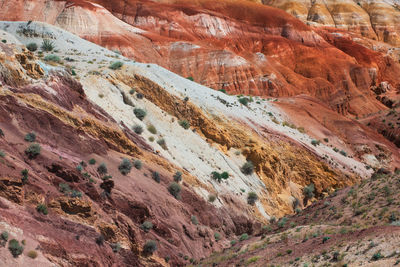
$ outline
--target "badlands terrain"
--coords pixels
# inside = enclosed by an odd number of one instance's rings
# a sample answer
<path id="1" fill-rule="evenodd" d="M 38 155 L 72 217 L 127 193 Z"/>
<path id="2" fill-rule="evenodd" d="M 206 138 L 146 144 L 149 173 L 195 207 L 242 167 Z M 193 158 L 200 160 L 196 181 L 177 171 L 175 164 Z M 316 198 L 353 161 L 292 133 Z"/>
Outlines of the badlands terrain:
<path id="1" fill-rule="evenodd" d="M 140 1 L 88 1 L 0 0 L 0 266 L 393 266 L 400 263 L 400 195 L 400 129 L 399 3 L 395 1 L 186 1 L 182 0 Z"/>

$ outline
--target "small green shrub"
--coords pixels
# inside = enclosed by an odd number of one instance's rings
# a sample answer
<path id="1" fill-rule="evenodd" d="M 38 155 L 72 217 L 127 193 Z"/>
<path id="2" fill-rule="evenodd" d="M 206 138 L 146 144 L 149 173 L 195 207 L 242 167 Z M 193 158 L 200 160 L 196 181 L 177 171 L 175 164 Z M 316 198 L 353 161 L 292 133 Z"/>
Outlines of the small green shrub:
<path id="1" fill-rule="evenodd" d="M 160 179 L 161 181 L 160 176 L 160 175 L 157 171 L 153 171 L 152 174 L 152 176 L 153 180 L 154 180 L 158 183 L 160 183 Z"/>
<path id="2" fill-rule="evenodd" d="M 161 146 L 164 150 L 167 150 L 168 149 L 166 145 L 166 142 L 164 138 L 161 138 L 157 140 L 157 144 Z"/>
<path id="3" fill-rule="evenodd" d="M 248 161 L 242 165 L 241 169 L 242 173 L 246 175 L 250 175 L 252 174 L 254 170 L 254 166 L 252 162 L 250 161 Z"/>
<path id="4" fill-rule="evenodd" d="M 344 156 L 347 156 L 347 152 L 346 152 L 343 150 L 342 149 L 339 153 Z"/>
<path id="5" fill-rule="evenodd" d="M 46 215 L 48 214 L 48 210 L 46 205 L 44 204 L 38 204 L 36 209 L 37 209 L 38 212 L 43 214 Z"/>
<path id="6" fill-rule="evenodd" d="M 184 119 L 185 120 L 180 120 L 179 123 L 180 126 L 187 130 L 188 129 L 190 128 L 190 124 L 188 120 Z"/>
<path id="7" fill-rule="evenodd" d="M 319 142 L 321 141 L 313 139 L 311 142 L 311 143 L 313 146 L 317 146 L 321 143 Z"/>
<path id="8" fill-rule="evenodd" d="M 108 172 L 107 167 L 105 163 L 101 163 L 98 167 L 97 170 L 99 174 L 106 174 Z"/>
<path id="9" fill-rule="evenodd" d="M 38 45 L 35 43 L 30 43 L 26 45 L 26 47 L 29 51 L 34 52 L 38 49 Z"/>
<path id="10" fill-rule="evenodd" d="M 179 171 L 177 171 L 174 175 L 173 177 L 175 182 L 178 183 L 181 181 L 182 181 L 182 173 Z"/>
<path id="11" fill-rule="evenodd" d="M 118 168 L 121 173 L 121 174 L 126 175 L 130 173 L 132 166 L 132 164 L 130 160 L 126 158 L 124 158 L 120 164 Z"/>
<path id="12" fill-rule="evenodd" d="M 95 165 L 96 164 L 96 160 L 94 158 L 90 158 L 92 159 L 89 159 L 88 163 L 91 165 Z"/>
<path id="13" fill-rule="evenodd" d="M 303 194 L 305 195 L 306 199 L 306 200 L 310 199 L 314 197 L 314 191 L 315 189 L 314 184 L 311 183 L 311 184 L 303 188 Z"/>
<path id="14" fill-rule="evenodd" d="M 2 129 L 0 129 L 0 137 L 4 137 L 4 133 Z"/>
<path id="15" fill-rule="evenodd" d="M 52 62 L 59 63 L 61 62 L 61 58 L 59 56 L 55 55 L 51 54 L 53 55 L 46 55 L 48 56 L 44 57 L 44 61 L 48 62 Z"/>
<path id="16" fill-rule="evenodd" d="M 375 261 L 376 261 L 384 257 L 381 253 L 380 250 L 378 253 L 377 251 L 374 255 L 373 253 L 372 260 Z"/>
<path id="17" fill-rule="evenodd" d="M 1 239 L 6 242 L 8 241 L 9 235 L 7 231 L 3 231 L 0 236 Z"/>
<path id="18" fill-rule="evenodd" d="M 248 204 L 252 205 L 256 204 L 255 203 L 258 199 L 258 197 L 256 193 L 254 192 L 249 192 L 248 195 L 247 200 Z"/>
<path id="19" fill-rule="evenodd" d="M 25 154 L 31 159 L 35 158 L 40 154 L 41 150 L 41 148 L 39 144 L 35 143 L 33 144 L 32 144 L 25 150 Z"/>
<path id="20" fill-rule="evenodd" d="M 6 153 L 2 150 L 0 150 L 0 158 L 4 158 L 6 155 Z"/>
<path id="21" fill-rule="evenodd" d="M 221 178 L 222 180 L 220 173 L 219 173 L 215 171 L 214 170 L 211 174 L 212 178 L 213 179 L 219 182 L 221 182 Z"/>
<path id="22" fill-rule="evenodd" d="M 79 165 L 77 165 L 76 169 L 78 172 L 82 172 L 83 171 L 83 167 L 80 163 Z"/>
<path id="23" fill-rule="evenodd" d="M 139 160 L 135 160 L 133 164 L 135 168 L 140 170 L 142 167 L 142 162 Z"/>
<path id="24" fill-rule="evenodd" d="M 30 142 L 35 142 L 36 140 L 36 134 L 33 132 L 29 132 L 31 133 L 27 133 L 24 138 L 25 141 Z"/>
<path id="25" fill-rule="evenodd" d="M 113 62 L 109 67 L 110 69 L 115 70 L 121 69 L 121 68 L 124 64 L 124 63 L 120 61 L 115 61 L 117 62 Z"/>
<path id="26" fill-rule="evenodd" d="M 238 242 L 235 240 L 231 240 L 230 243 L 231 246 L 233 246 Z"/>
<path id="27" fill-rule="evenodd" d="M 238 99 L 239 103 L 241 103 L 243 105 L 247 106 L 250 101 L 250 99 L 246 97 L 243 97 Z"/>
<path id="28" fill-rule="evenodd" d="M 147 139 L 151 142 L 153 142 L 155 140 L 153 136 L 151 136 Z"/>
<path id="29" fill-rule="evenodd" d="M 221 178 L 226 180 L 227 179 L 229 178 L 229 173 L 225 171 L 226 172 L 222 172 L 221 174 Z"/>
<path id="30" fill-rule="evenodd" d="M 216 200 L 216 196 L 212 194 L 211 193 L 208 197 L 208 201 L 210 202 L 214 202 Z"/>
<path id="31" fill-rule="evenodd" d="M 215 232 L 214 235 L 215 240 L 218 241 L 221 239 L 221 235 L 217 232 Z"/>
<path id="32" fill-rule="evenodd" d="M 44 39 L 42 43 L 41 48 L 44 51 L 48 51 L 46 52 L 53 51 L 55 48 L 54 42 L 48 39 Z"/>
<path id="33" fill-rule="evenodd" d="M 149 221 L 146 221 L 142 223 L 140 227 L 143 231 L 148 232 L 153 228 L 153 224 Z"/>
<path id="34" fill-rule="evenodd" d="M 186 78 L 189 80 L 194 81 L 193 77 L 190 76 Z"/>
<path id="35" fill-rule="evenodd" d="M 157 133 L 157 131 L 154 125 L 151 124 L 147 126 L 147 129 L 150 133 L 155 134 Z"/>
<path id="36" fill-rule="evenodd" d="M 15 258 L 16 258 L 20 255 L 21 255 L 24 249 L 16 239 L 11 239 L 9 243 L 8 248 L 13 256 Z"/>
<path id="37" fill-rule="evenodd" d="M 245 233 L 241 235 L 239 239 L 239 241 L 243 241 L 248 239 L 249 237 L 247 233 Z"/>
<path id="38" fill-rule="evenodd" d="M 180 197 L 181 187 L 178 183 L 174 182 L 169 185 L 168 190 L 170 193 L 172 195 L 177 199 L 181 198 Z"/>
<path id="39" fill-rule="evenodd" d="M 143 252 L 147 254 L 151 254 L 155 252 L 157 249 L 157 245 L 156 241 L 152 240 L 148 240 L 143 247 Z"/>
<path id="40" fill-rule="evenodd" d="M 134 114 L 139 120 L 143 120 L 147 114 L 145 110 L 139 108 L 135 108 L 134 110 Z"/>
<path id="41" fill-rule="evenodd" d="M 135 125 L 133 126 L 133 130 L 136 134 L 140 134 L 139 135 L 143 133 L 143 127 L 139 125 Z"/>

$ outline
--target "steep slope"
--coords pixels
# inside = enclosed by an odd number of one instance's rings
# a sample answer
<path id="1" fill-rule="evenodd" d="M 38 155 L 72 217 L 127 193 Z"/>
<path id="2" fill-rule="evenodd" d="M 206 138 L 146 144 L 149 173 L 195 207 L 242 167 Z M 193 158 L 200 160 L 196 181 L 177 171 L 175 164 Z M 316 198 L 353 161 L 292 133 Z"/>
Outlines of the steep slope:
<path id="1" fill-rule="evenodd" d="M 342 114 L 361 115 L 377 112 L 387 108 L 375 98 L 375 93 L 370 89 L 378 86 L 383 82 L 388 83 L 397 92 L 400 81 L 400 66 L 391 58 L 353 42 L 351 38 L 332 32 L 320 30 L 317 32 L 286 13 L 274 8 L 251 2 L 227 0 L 223 1 L 156 1 L 99 1 L 1 1 L 0 17 L 4 20 L 39 20 L 54 24 L 108 48 L 121 51 L 125 55 L 139 61 L 156 63 L 184 77 L 193 77 L 195 81 L 215 89 L 223 89 L 229 93 L 279 97 L 284 96 L 292 96 L 304 93 L 315 97 L 329 104 L 330 108 Z M 24 12 L 11 12 L 18 5 Z"/>
<path id="2" fill-rule="evenodd" d="M 303 188 L 311 183 L 315 184 L 315 196 L 319 198 L 337 189 L 354 183 L 372 172 L 360 155 L 355 153 L 340 134 L 336 137 L 338 148 L 347 151 L 347 156 L 339 153 L 326 144 L 317 144 L 300 126 L 288 125 L 289 117 L 284 111 L 279 100 L 256 98 L 248 103 L 242 102 L 245 98 L 224 94 L 190 81 L 156 65 L 138 63 L 80 38 L 59 28 L 37 22 L 0 22 L 2 31 L 0 81 L 0 127 L 1 131 L 0 186 L 1 231 L 8 231 L 10 238 L 25 239 L 25 250 L 22 256 L 12 258 L 6 247 L 0 249 L 1 259 L 9 265 L 21 265 L 28 262 L 46 265 L 56 264 L 65 265 L 140 266 L 181 265 L 195 262 L 229 245 L 229 240 L 244 233 L 256 233 L 262 224 L 273 216 L 281 216 L 293 212 L 297 202 L 301 208 L 310 205 L 309 201 L 298 202 L 304 198 Z M 374 141 L 387 149 L 388 159 L 377 159 L 377 166 L 398 166 L 399 160 L 394 145 L 382 138 Z M 42 147 L 38 156 L 26 152 L 32 137 L 24 137 L 28 132 L 35 132 L 37 143 Z M 24 47 L 31 43 L 45 45 L 46 39 L 48 51 L 28 52 Z M 149 239 L 156 241 L 158 250 L 151 256 L 142 249 Z M 169 188 L 177 171 L 181 171 L 183 180 L 178 187 Z M 123 159 L 137 165 L 123 176 Z M 29 259 L 27 251 L 37 249 L 39 256 L 36 260 Z M 254 164 L 254 172 L 242 170 L 247 160 Z M 176 198 L 169 192 L 174 189 L 181 188 L 180 196 Z M 255 193 L 258 198 L 253 205 L 249 193 Z M 365 155 L 374 156 L 375 151 L 364 151 Z M 374 137 L 360 126 L 361 133 Z M 108 169 L 99 168 L 103 162 Z"/>
<path id="3" fill-rule="evenodd" d="M 262 231 L 254 236 L 242 235 L 240 240 L 233 240 L 231 248 L 225 250 L 221 253 L 217 253 L 201 262 L 201 266 L 265 266 L 266 261 L 270 265 L 289 266 L 395 266 L 400 263 L 399 243 L 400 227 L 398 204 L 399 196 L 398 192 L 400 173 L 390 174 L 382 170 L 373 175 L 371 179 L 365 180 L 359 185 L 335 192 L 325 199 L 316 202 L 306 209 L 293 216 L 271 221 L 269 225 L 264 226 Z"/>

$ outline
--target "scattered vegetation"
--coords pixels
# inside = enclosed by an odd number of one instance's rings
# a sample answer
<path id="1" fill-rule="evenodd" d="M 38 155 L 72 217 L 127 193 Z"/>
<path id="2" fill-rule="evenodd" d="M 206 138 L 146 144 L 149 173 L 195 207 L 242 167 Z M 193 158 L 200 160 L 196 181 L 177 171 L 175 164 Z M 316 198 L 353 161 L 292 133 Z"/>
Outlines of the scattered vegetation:
<path id="1" fill-rule="evenodd" d="M 8 246 L 9 251 L 10 251 L 14 258 L 16 258 L 20 255 L 21 255 L 24 249 L 23 246 L 21 246 L 18 240 L 14 239 L 11 239 Z"/>
<path id="2" fill-rule="evenodd" d="M 28 175 L 29 171 L 27 169 L 23 169 L 21 172 L 22 177 L 21 180 L 23 184 L 26 184 L 28 181 Z"/>
<path id="3" fill-rule="evenodd" d="M 311 143 L 313 146 L 317 146 L 320 145 L 320 141 L 318 140 L 313 139 L 311 142 Z"/>
<path id="4" fill-rule="evenodd" d="M 38 212 L 43 214 L 46 215 L 48 214 L 48 210 L 46 205 L 44 204 L 38 204 L 36 209 L 37 209 Z"/>
<path id="5" fill-rule="evenodd" d="M 154 125 L 151 124 L 147 126 L 147 130 L 151 133 L 153 134 L 157 134 L 157 131 Z"/>
<path id="6" fill-rule="evenodd" d="M 96 160 L 93 158 L 92 158 L 87 162 L 91 165 L 95 165 L 96 164 Z"/>
<path id="7" fill-rule="evenodd" d="M 148 232 L 153 228 L 153 224 L 149 221 L 146 221 L 142 223 L 140 227 L 143 231 Z"/>
<path id="8" fill-rule="evenodd" d="M 29 51 L 34 52 L 38 49 L 38 45 L 35 43 L 30 43 L 26 45 L 26 47 Z"/>
<path id="9" fill-rule="evenodd" d="M 256 193 L 254 192 L 249 192 L 247 198 L 247 200 L 248 204 L 252 205 L 256 204 L 255 203 L 258 199 L 258 197 Z"/>
<path id="10" fill-rule="evenodd" d="M 161 146 L 164 150 L 167 150 L 168 149 L 166 145 L 166 142 L 164 138 L 161 138 L 157 140 L 157 144 Z"/>
<path id="11" fill-rule="evenodd" d="M 41 48 L 44 51 L 49 52 L 54 50 L 55 48 L 54 42 L 48 39 L 44 39 L 42 43 Z"/>
<path id="12" fill-rule="evenodd" d="M 152 240 L 148 240 L 143 247 L 143 252 L 147 254 L 153 254 L 157 249 L 157 245 L 156 241 Z"/>
<path id="13" fill-rule="evenodd" d="M 173 182 L 169 185 L 168 190 L 172 196 L 173 195 L 176 199 L 178 199 L 180 198 L 181 186 L 177 183 L 175 182 Z"/>
<path id="14" fill-rule="evenodd" d="M 247 106 L 250 101 L 250 99 L 246 97 L 242 97 L 238 99 L 239 103 L 241 103 L 243 105 Z"/>
<path id="15" fill-rule="evenodd" d="M 153 180 L 154 180 L 158 183 L 160 183 L 160 179 L 161 181 L 160 176 L 160 175 L 157 171 L 153 171 L 152 174 L 152 176 Z"/>
<path id="16" fill-rule="evenodd" d="M 177 171 L 174 175 L 173 177 L 175 182 L 178 183 L 181 181 L 182 181 L 182 173 L 179 171 Z"/>
<path id="17" fill-rule="evenodd" d="M 147 114 L 145 110 L 139 108 L 135 108 L 134 110 L 134 114 L 139 120 L 143 120 Z"/>
<path id="18" fill-rule="evenodd" d="M 142 162 L 139 160 L 135 160 L 133 164 L 135 168 L 140 170 L 142 167 Z"/>
<path id="19" fill-rule="evenodd" d="M 107 167 L 105 163 L 101 163 L 98 167 L 97 170 L 99 174 L 103 174 L 102 175 L 107 173 L 108 172 Z"/>
<path id="20" fill-rule="evenodd" d="M 41 146 L 39 144 L 35 143 L 33 144 L 32 144 L 25 150 L 25 154 L 31 159 L 33 159 L 35 158 L 40 154 L 41 150 Z"/>
<path id="21" fill-rule="evenodd" d="M 126 175 L 130 173 L 132 166 L 132 164 L 130 160 L 126 158 L 124 158 L 120 164 L 118 168 L 121 173 L 121 174 Z"/>
<path id="22" fill-rule="evenodd" d="M 179 123 L 180 126 L 187 130 L 188 129 L 190 128 L 190 124 L 188 120 L 184 119 L 185 120 L 180 120 Z"/>
<path id="23" fill-rule="evenodd" d="M 208 197 L 208 201 L 212 203 L 213 202 L 216 200 L 216 196 L 212 194 L 211 193 Z"/>
<path id="24" fill-rule="evenodd" d="M 53 55 L 48 55 L 44 57 L 44 61 L 49 62 L 59 63 L 61 62 L 61 58 L 59 56 L 52 54 Z"/>
<path id="25" fill-rule="evenodd" d="M 121 68 L 124 64 L 124 63 L 120 61 L 115 61 L 117 62 L 114 62 L 108 67 L 113 70 L 117 70 L 121 69 Z"/>
<path id="26" fill-rule="evenodd" d="M 27 256 L 33 259 L 35 259 L 38 255 L 36 251 L 34 250 L 30 250 L 27 254 Z"/>
<path id="27" fill-rule="evenodd" d="M 242 173 L 246 175 L 250 175 L 252 174 L 254 170 L 254 166 L 252 162 L 250 161 L 248 161 L 242 165 L 241 169 Z"/>
<path id="28" fill-rule="evenodd" d="M 143 133 L 143 127 L 139 125 L 135 125 L 133 126 L 133 130 L 136 134 L 140 134 L 139 135 Z"/>
<path id="29" fill-rule="evenodd" d="M 25 141 L 30 142 L 35 142 L 36 140 L 36 134 L 33 132 L 29 132 L 31 133 L 26 134 L 24 138 Z"/>
<path id="30" fill-rule="evenodd" d="M 194 215 L 191 216 L 191 221 L 194 225 L 198 225 L 199 223 L 197 217 Z"/>

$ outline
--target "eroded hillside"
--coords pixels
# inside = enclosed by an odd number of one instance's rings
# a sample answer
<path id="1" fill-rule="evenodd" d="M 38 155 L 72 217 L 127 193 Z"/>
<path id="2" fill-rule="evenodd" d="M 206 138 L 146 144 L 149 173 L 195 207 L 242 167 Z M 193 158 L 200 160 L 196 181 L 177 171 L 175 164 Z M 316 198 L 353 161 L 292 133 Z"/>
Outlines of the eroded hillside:
<path id="1" fill-rule="evenodd" d="M 313 183 L 315 197 L 320 198 L 340 188 L 353 184 L 371 173 L 373 168 L 399 166 L 399 154 L 394 145 L 354 120 L 350 120 L 332 111 L 332 116 L 347 129 L 351 130 L 350 125 L 358 125 L 357 133 L 365 137 L 364 151 L 355 150 L 355 143 L 344 135 L 324 130 L 325 121 L 317 117 L 312 124 L 305 124 L 290 113 L 290 103 L 295 100 L 228 95 L 200 85 L 153 64 L 138 63 L 56 27 L 36 22 L 0 22 L 2 32 L 0 82 L 0 127 L 1 131 L 0 186 L 1 231 L 7 232 L 9 239 L 24 240 L 22 256 L 12 257 L 6 246 L 0 249 L 0 257 L 8 265 L 38 264 L 42 266 L 57 264 L 64 266 L 88 265 L 119 266 L 186 265 L 229 246 L 229 241 L 240 235 L 257 233 L 269 219 L 291 213 L 312 204 L 304 195 L 303 188 Z M 318 107 L 330 110 L 326 104 L 314 102 Z M 31 259 L 32 251 L 37 252 L 37 258 Z"/>

